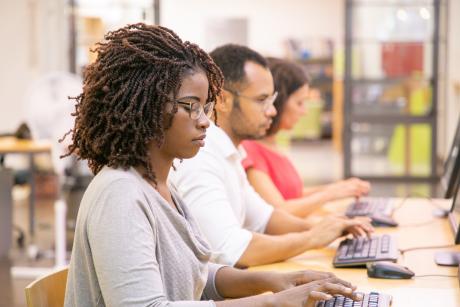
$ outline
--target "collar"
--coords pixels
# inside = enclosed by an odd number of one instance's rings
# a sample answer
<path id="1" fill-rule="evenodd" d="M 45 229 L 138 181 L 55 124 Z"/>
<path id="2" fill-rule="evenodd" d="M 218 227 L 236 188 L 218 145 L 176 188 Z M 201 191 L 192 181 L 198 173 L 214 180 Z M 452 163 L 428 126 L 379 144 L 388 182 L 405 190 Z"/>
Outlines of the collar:
<path id="1" fill-rule="evenodd" d="M 234 145 L 230 138 L 225 131 L 218 127 L 212 122 L 211 122 L 210 126 L 207 130 L 207 134 L 209 135 L 210 144 L 210 148 L 212 146 L 218 150 L 225 158 L 228 158 L 234 156 L 241 158 L 241 155 L 237 148 Z M 203 148 L 206 149 L 207 145 Z"/>

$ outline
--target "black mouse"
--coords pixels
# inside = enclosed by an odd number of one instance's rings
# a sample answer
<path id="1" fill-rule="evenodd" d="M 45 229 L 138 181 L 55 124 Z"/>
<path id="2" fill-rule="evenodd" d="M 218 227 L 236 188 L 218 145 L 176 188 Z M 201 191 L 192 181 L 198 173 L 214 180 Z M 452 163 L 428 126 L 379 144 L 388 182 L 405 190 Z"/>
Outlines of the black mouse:
<path id="1" fill-rule="evenodd" d="M 386 261 L 379 261 L 377 262 L 367 263 L 367 272 L 368 276 L 373 278 L 394 279 L 408 279 L 412 278 L 415 274 L 408 268 L 398 264 L 392 262 Z"/>
<path id="2" fill-rule="evenodd" d="M 393 219 L 389 216 L 379 215 L 372 215 L 371 218 L 372 225 L 376 226 L 391 227 L 397 227 L 398 225 L 398 223 Z"/>

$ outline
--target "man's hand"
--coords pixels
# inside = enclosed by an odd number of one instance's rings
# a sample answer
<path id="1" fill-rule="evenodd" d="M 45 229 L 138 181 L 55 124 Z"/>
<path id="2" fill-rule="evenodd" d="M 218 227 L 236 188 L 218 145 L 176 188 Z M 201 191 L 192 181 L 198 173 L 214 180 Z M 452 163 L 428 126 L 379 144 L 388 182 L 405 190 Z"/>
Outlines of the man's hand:
<path id="1" fill-rule="evenodd" d="M 365 236 L 370 237 L 374 230 L 373 226 L 371 224 L 371 219 L 368 217 L 354 217 L 356 218 L 348 219 L 348 226 L 346 226 L 344 234 L 345 235 L 348 233 L 352 234 L 355 237 L 360 237 Z"/>
<path id="2" fill-rule="evenodd" d="M 316 243 L 315 245 L 317 248 L 326 246 L 338 238 L 349 233 L 356 237 L 363 236 L 369 236 L 374 230 L 370 223 L 371 221 L 369 218 L 365 217 L 356 218 L 352 219 L 345 217 L 327 216 L 314 226 L 310 230 Z"/>

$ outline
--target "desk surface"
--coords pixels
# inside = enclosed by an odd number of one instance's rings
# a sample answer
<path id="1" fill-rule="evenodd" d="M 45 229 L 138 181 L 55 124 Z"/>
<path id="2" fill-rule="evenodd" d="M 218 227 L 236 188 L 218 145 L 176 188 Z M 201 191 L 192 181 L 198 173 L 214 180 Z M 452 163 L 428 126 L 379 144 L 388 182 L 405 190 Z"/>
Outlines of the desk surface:
<path id="1" fill-rule="evenodd" d="M 286 271 L 308 269 L 329 271 L 344 279 L 349 281 L 358 286 L 358 290 L 366 292 L 373 290 L 393 295 L 393 307 L 406 306 L 443 306 L 456 307 L 460 306 L 460 289 L 458 277 L 420 277 L 407 280 L 390 280 L 367 278 L 366 268 L 334 268 L 331 262 L 341 238 L 326 248 L 310 251 L 280 263 L 253 267 L 249 270 L 259 271 L 263 270 Z M 434 207 L 429 200 L 412 198 L 406 200 L 396 199 L 403 202 L 402 206 L 395 212 L 394 217 L 401 225 L 396 228 L 377 228 L 376 234 L 390 233 L 396 237 L 399 249 L 404 249 L 414 247 L 449 245 L 454 243 L 454 238 L 447 219 L 434 218 L 431 213 Z M 406 266 L 419 275 L 458 275 L 458 268 L 437 266 L 434 261 L 434 254 L 439 251 L 456 250 L 460 253 L 460 246 L 450 248 L 409 251 L 398 259 L 398 263 Z M 328 205 L 326 209 L 344 210 L 348 202 L 337 202 Z M 433 200 L 439 205 L 450 209 L 450 202 L 446 200 Z"/>
<path id="2" fill-rule="evenodd" d="M 49 152 L 51 149 L 51 144 L 47 141 L 22 140 L 14 137 L 0 137 L 0 154 L 19 153 L 34 153 Z"/>

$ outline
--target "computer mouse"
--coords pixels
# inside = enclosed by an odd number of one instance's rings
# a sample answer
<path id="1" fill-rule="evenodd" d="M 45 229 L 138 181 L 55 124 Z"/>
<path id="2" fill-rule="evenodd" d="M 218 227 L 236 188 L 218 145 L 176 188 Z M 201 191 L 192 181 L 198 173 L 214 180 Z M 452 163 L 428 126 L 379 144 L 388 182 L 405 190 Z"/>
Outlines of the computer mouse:
<path id="1" fill-rule="evenodd" d="M 374 215 L 372 216 L 371 217 L 371 221 L 372 225 L 377 226 L 394 227 L 398 226 L 398 223 L 393 219 L 389 216 L 379 215 Z"/>
<path id="2" fill-rule="evenodd" d="M 412 278 L 415 274 L 408 268 L 398 264 L 392 262 L 386 261 L 379 261 L 377 262 L 367 263 L 367 272 L 368 276 L 373 278 L 394 279 L 408 279 Z"/>

